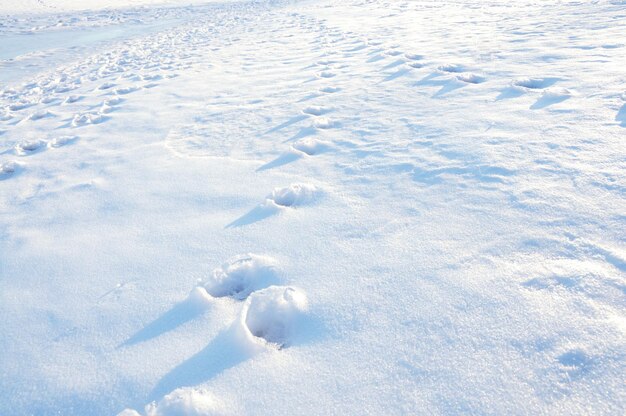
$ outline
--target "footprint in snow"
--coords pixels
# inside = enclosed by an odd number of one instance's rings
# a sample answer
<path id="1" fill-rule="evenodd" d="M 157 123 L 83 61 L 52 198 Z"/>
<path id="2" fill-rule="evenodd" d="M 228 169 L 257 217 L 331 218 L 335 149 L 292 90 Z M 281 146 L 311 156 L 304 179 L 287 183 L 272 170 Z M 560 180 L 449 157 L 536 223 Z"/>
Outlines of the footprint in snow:
<path id="1" fill-rule="evenodd" d="M 116 84 L 111 82 L 106 82 L 97 87 L 97 90 L 107 90 L 112 88 L 116 86 Z"/>
<path id="2" fill-rule="evenodd" d="M 486 81 L 485 77 L 481 75 L 473 73 L 462 73 L 456 76 L 456 78 L 460 81 L 467 83 L 474 84 L 478 84 L 482 83 Z"/>
<path id="3" fill-rule="evenodd" d="M 53 117 L 54 117 L 54 114 L 47 110 L 41 110 L 31 114 L 24 119 L 26 121 L 35 121 L 46 118 Z"/>
<path id="4" fill-rule="evenodd" d="M 240 319 L 244 332 L 252 342 L 276 347 L 280 349 L 289 346 L 294 339 L 298 328 L 302 323 L 307 310 L 307 299 L 305 293 L 299 289 L 292 287 L 272 286 L 248 296 L 241 313 Z"/>
<path id="5" fill-rule="evenodd" d="M 407 60 L 414 61 L 419 61 L 424 59 L 424 56 L 419 54 L 414 54 L 408 53 L 404 55 Z"/>
<path id="6" fill-rule="evenodd" d="M 391 50 L 385 52 L 386 55 L 391 56 L 398 56 L 403 54 L 404 53 L 400 51 L 395 49 L 391 49 Z"/>
<path id="7" fill-rule="evenodd" d="M 325 93 L 335 93 L 341 90 L 339 89 L 341 88 L 329 86 L 327 87 L 323 87 L 318 91 Z"/>
<path id="8" fill-rule="evenodd" d="M 64 100 L 62 104 L 67 105 L 67 104 L 71 104 L 79 101 L 83 99 L 84 97 L 80 95 L 70 95 Z"/>
<path id="9" fill-rule="evenodd" d="M 9 178 L 13 176 L 17 173 L 20 168 L 19 164 L 13 161 L 9 161 L 1 163 L 0 164 L 0 180 L 4 180 Z"/>
<path id="10" fill-rule="evenodd" d="M 301 111 L 305 114 L 316 116 L 320 116 L 330 112 L 332 110 L 328 108 L 320 106 L 309 106 Z"/>
<path id="11" fill-rule="evenodd" d="M 65 146 L 73 143 L 77 141 L 79 137 L 75 136 L 60 136 L 62 137 L 57 137 L 53 139 L 48 142 L 48 147 L 51 148 L 57 148 Z"/>
<path id="12" fill-rule="evenodd" d="M 460 73 L 465 72 L 467 71 L 467 67 L 463 65 L 459 64 L 446 64 L 438 67 L 439 70 L 443 72 L 452 73 Z"/>
<path id="13" fill-rule="evenodd" d="M 220 267 L 215 269 L 210 276 L 198 281 L 198 287 L 203 288 L 207 293 L 213 297 L 230 297 L 239 300 L 246 299 L 252 292 L 280 283 L 281 279 L 279 275 L 276 260 L 270 257 L 254 254 L 246 254 L 237 256 L 229 260 Z"/>
<path id="14" fill-rule="evenodd" d="M 321 78 L 331 78 L 336 76 L 337 75 L 333 72 L 329 71 L 322 71 L 318 73 L 318 77 Z"/>
<path id="15" fill-rule="evenodd" d="M 241 217 L 226 226 L 226 228 L 238 227 L 251 224 L 260 221 L 276 214 L 284 210 L 306 205 L 315 201 L 322 193 L 318 187 L 306 184 L 292 184 L 287 187 L 274 189 L 271 194 L 266 197 L 265 201 Z"/>
<path id="16" fill-rule="evenodd" d="M 327 129 L 335 128 L 339 126 L 339 122 L 333 121 L 326 117 L 318 117 L 313 120 L 313 122 L 312 126 L 315 128 L 324 130 Z"/>
<path id="17" fill-rule="evenodd" d="M 305 154 L 309 156 L 317 155 L 326 151 L 330 149 L 330 145 L 326 142 L 318 140 L 311 138 L 305 138 L 298 141 L 292 145 L 292 148 L 297 151 Z"/>
<path id="18" fill-rule="evenodd" d="M 72 127 L 77 127 L 94 124 L 98 124 L 103 122 L 108 118 L 102 114 L 98 112 L 93 112 L 91 113 L 86 113 L 76 114 L 73 119 L 71 123 Z"/>
<path id="19" fill-rule="evenodd" d="M 46 142 L 42 140 L 24 140 L 15 145 L 15 151 L 17 155 L 23 156 L 30 155 L 36 153 L 45 149 Z"/>
<path id="20" fill-rule="evenodd" d="M 521 78 L 513 81 L 513 86 L 520 87 L 533 90 L 542 89 L 549 87 L 556 83 L 560 78 Z"/>

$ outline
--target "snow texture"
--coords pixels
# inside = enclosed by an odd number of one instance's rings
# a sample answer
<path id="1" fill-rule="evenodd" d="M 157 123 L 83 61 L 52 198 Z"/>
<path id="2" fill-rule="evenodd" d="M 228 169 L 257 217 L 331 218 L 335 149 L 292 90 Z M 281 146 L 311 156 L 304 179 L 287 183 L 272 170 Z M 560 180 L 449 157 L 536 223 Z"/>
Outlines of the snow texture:
<path id="1" fill-rule="evenodd" d="M 485 1 L 289 0 L 191 1 L 177 0 L 0 0 L 0 415 L 207 415 L 626 415 L 626 119 L 626 3 L 621 0 L 568 1 L 552 0 Z"/>

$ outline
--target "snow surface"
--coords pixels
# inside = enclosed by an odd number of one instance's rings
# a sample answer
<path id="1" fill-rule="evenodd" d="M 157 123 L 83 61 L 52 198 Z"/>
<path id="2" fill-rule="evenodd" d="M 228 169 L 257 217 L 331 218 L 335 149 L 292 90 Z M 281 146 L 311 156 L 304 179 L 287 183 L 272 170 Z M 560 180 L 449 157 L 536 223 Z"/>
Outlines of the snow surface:
<path id="1" fill-rule="evenodd" d="M 623 415 L 626 409 L 626 6 L 624 0 L 570 1 L 425 1 L 345 0 L 201 2 L 1 0 L 0 6 L 0 297 L 0 415 L 423 414 L 478 414 Z"/>

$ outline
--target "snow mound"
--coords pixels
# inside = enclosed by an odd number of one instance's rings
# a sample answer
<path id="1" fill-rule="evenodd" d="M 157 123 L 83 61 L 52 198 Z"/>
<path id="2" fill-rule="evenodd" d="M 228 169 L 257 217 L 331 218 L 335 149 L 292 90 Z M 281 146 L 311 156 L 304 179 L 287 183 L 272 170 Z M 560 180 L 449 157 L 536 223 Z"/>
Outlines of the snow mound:
<path id="1" fill-rule="evenodd" d="M 315 198 L 320 192 L 318 188 L 312 185 L 306 184 L 292 184 L 287 187 L 281 188 L 275 188 L 267 198 L 266 205 L 273 205 L 281 207 L 291 207 L 303 205 L 315 199 Z"/>
<path id="2" fill-rule="evenodd" d="M 265 256 L 253 254 L 248 254 L 235 257 L 225 263 L 219 268 L 215 269 L 210 277 L 199 282 L 199 285 L 214 297 L 223 297 L 227 296 L 242 300 L 248 297 L 252 292 L 280 282 L 280 280 L 277 270 L 277 262 L 273 258 Z"/>
<path id="3" fill-rule="evenodd" d="M 224 404 L 211 393 L 205 389 L 191 388 L 179 388 L 166 395 L 157 403 L 152 403 L 146 407 L 146 416 L 204 416 L 221 415 L 225 414 Z M 132 415 L 132 412 L 127 415 Z"/>
<path id="4" fill-rule="evenodd" d="M 254 337 L 268 343 L 278 345 L 279 348 L 289 345 L 298 324 L 307 309 L 307 302 L 306 295 L 300 290 L 292 287 L 272 286 L 252 294 L 247 300 L 242 311 L 241 320 L 245 329 Z"/>

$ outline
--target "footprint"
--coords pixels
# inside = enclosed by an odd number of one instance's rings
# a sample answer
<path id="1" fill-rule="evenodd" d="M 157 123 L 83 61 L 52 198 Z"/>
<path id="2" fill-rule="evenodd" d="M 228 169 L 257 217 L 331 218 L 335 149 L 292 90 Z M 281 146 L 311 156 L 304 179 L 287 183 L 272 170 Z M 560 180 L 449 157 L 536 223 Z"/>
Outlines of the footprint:
<path id="1" fill-rule="evenodd" d="M 84 97 L 80 95 L 69 95 L 63 102 L 63 104 L 69 104 L 77 102 L 83 99 Z"/>
<path id="2" fill-rule="evenodd" d="M 424 59 L 424 56 L 419 54 L 404 54 L 405 58 L 412 61 L 418 61 Z"/>
<path id="3" fill-rule="evenodd" d="M 116 86 L 116 84 L 111 82 L 106 82 L 97 87 L 97 90 L 107 90 Z"/>
<path id="4" fill-rule="evenodd" d="M 319 116 L 323 115 L 331 111 L 330 109 L 325 107 L 319 106 L 309 106 L 302 110 L 303 113 L 306 114 L 310 115 Z"/>
<path id="5" fill-rule="evenodd" d="M 386 51 L 385 54 L 389 56 L 398 56 L 402 54 L 402 52 L 398 50 L 392 49 L 393 50 Z"/>
<path id="6" fill-rule="evenodd" d="M 72 126 L 77 127 L 93 124 L 98 124 L 106 120 L 106 117 L 99 113 L 83 113 L 81 114 L 76 114 L 73 119 L 71 123 Z"/>
<path id="7" fill-rule="evenodd" d="M 335 93 L 341 90 L 337 87 L 323 87 L 322 89 L 321 87 L 319 91 L 325 93 Z"/>
<path id="8" fill-rule="evenodd" d="M 231 414 L 226 410 L 226 405 L 213 394 L 205 389 L 193 387 L 183 387 L 177 389 L 166 395 L 157 403 L 153 402 L 145 407 L 146 416 L 175 416 L 179 415 L 192 416 L 205 416 Z M 134 410 L 130 409 L 126 409 L 117 416 L 135 416 L 140 414 Z"/>
<path id="9" fill-rule="evenodd" d="M 339 126 L 338 122 L 333 121 L 326 117 L 319 117 L 314 120 L 313 121 L 313 127 L 320 129 L 329 129 L 334 128 Z"/>
<path id="10" fill-rule="evenodd" d="M 0 180 L 2 180 L 7 179 L 15 174 L 18 170 L 20 166 L 19 164 L 13 161 L 10 161 L 6 162 L 0 163 Z"/>
<path id="11" fill-rule="evenodd" d="M 42 110 L 31 114 L 27 117 L 24 119 L 27 120 L 35 121 L 41 119 L 50 117 L 54 117 L 54 114 L 47 110 Z"/>
<path id="12" fill-rule="evenodd" d="M 17 154 L 23 156 L 35 153 L 42 150 L 45 146 L 45 141 L 41 140 L 26 140 L 19 143 L 15 146 L 15 150 Z"/>
<path id="13" fill-rule="evenodd" d="M 328 143 L 311 138 L 305 138 L 298 141 L 292 145 L 292 148 L 297 151 L 304 153 L 307 155 L 311 156 L 322 153 L 328 150 L 330 147 Z"/>
<path id="14" fill-rule="evenodd" d="M 294 338 L 297 329 L 307 309 L 307 299 L 305 293 L 298 289 L 292 287 L 272 286 L 249 295 L 241 313 L 241 322 L 245 331 L 249 333 L 254 341 L 277 346 L 279 349 L 290 345 Z"/>
<path id="15" fill-rule="evenodd" d="M 478 84 L 482 83 L 486 81 L 486 79 L 484 76 L 473 73 L 463 73 L 456 76 L 456 78 L 460 81 L 467 83 L 474 84 Z"/>
<path id="16" fill-rule="evenodd" d="M 323 78 L 331 78 L 336 76 L 336 74 L 330 71 L 322 71 L 318 73 L 318 77 Z"/>
<path id="17" fill-rule="evenodd" d="M 277 263 L 273 258 L 254 254 L 236 256 L 213 271 L 211 276 L 198 282 L 198 286 L 203 287 L 212 297 L 231 297 L 238 300 L 242 300 L 246 298 L 254 291 L 265 288 L 271 285 L 279 283 L 281 280 L 278 274 Z"/>
<path id="18" fill-rule="evenodd" d="M 444 72 L 453 73 L 459 73 L 466 72 L 467 68 L 463 65 L 457 64 L 446 64 L 438 67 L 439 70 Z"/>
<path id="19" fill-rule="evenodd" d="M 57 137 L 53 139 L 48 142 L 48 147 L 51 148 L 57 148 L 73 143 L 78 140 L 78 136 L 60 136 L 62 137 Z"/>
<path id="20" fill-rule="evenodd" d="M 272 192 L 266 199 L 265 206 L 286 207 L 292 207 L 304 205 L 314 200 L 321 192 L 317 187 L 307 184 L 292 184 L 287 187 L 281 188 L 275 188 Z"/>
<path id="21" fill-rule="evenodd" d="M 113 90 L 113 93 L 119 95 L 124 95 L 129 94 L 138 90 L 138 88 L 137 87 L 129 86 L 130 87 L 125 87 L 117 88 Z"/>
<path id="22" fill-rule="evenodd" d="M 556 78 L 521 78 L 514 81 L 513 84 L 514 86 L 521 87 L 529 89 L 541 89 L 546 88 L 556 83 L 560 79 Z"/>

